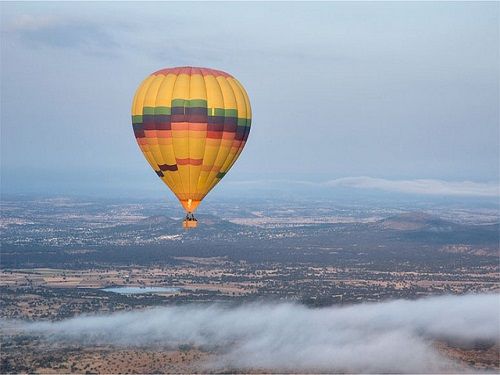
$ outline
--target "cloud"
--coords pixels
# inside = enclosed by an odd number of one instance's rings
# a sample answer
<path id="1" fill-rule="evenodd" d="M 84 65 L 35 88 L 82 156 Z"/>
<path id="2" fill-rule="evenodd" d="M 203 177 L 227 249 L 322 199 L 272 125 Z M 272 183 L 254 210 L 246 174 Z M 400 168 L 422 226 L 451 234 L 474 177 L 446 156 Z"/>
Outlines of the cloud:
<path id="1" fill-rule="evenodd" d="M 258 187 L 286 186 L 287 189 L 293 186 L 301 186 L 311 188 L 343 188 L 360 189 L 423 195 L 457 196 L 494 197 L 500 196 L 500 186 L 495 183 L 483 183 L 468 181 L 448 181 L 429 179 L 397 180 L 361 176 L 359 177 L 348 177 L 335 179 L 324 182 L 275 180 L 234 181 L 229 184 L 236 186 L 240 185 Z"/>
<path id="2" fill-rule="evenodd" d="M 498 343 L 500 334 L 499 295 L 444 296 L 410 301 L 405 300 L 316 309 L 294 304 L 248 304 L 230 307 L 217 304 L 175 306 L 97 316 L 81 316 L 57 322 L 22 323 L 17 327 L 26 333 L 40 335 L 52 340 L 76 342 L 80 345 L 109 344 L 120 346 L 173 346 L 188 344 L 207 348 L 219 354 L 210 363 L 206 363 L 207 369 L 214 370 L 226 368 L 253 369 L 257 368 L 281 371 L 291 371 L 397 372 L 414 373 L 425 372 L 460 371 L 460 367 L 443 357 L 432 345 L 433 339 L 452 340 L 463 344 L 481 341 Z M 13 322 L 3 321 L 4 326 Z"/>
<path id="3" fill-rule="evenodd" d="M 105 52 L 118 46 L 114 38 L 104 25 L 87 20 L 74 18 L 49 16 L 35 16 L 27 14 L 16 16 L 6 27 L 6 31 L 31 47 L 45 47 L 73 49 L 79 49 L 85 52 Z"/>
<path id="4" fill-rule="evenodd" d="M 374 189 L 386 191 L 405 193 L 431 195 L 477 196 L 494 197 L 500 195 L 500 189 L 498 184 L 494 184 L 480 183 L 468 181 L 456 182 L 451 182 L 440 180 L 425 179 L 403 180 L 390 180 L 378 178 L 366 177 L 353 177 L 341 178 L 329 181 L 325 183 L 326 186 L 337 187 L 348 187 L 366 189 Z"/>
<path id="5" fill-rule="evenodd" d="M 40 16 L 36 17 L 32 15 L 26 14 L 21 15 L 12 20 L 8 28 L 13 31 L 36 31 L 43 28 L 52 26 L 57 22 L 57 18 L 52 16 Z"/>

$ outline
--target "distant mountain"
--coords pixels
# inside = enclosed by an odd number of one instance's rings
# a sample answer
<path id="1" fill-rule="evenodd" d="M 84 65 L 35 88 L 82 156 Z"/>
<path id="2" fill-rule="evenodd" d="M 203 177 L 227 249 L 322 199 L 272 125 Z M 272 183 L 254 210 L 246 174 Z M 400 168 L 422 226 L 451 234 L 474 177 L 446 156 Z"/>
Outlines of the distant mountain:
<path id="1" fill-rule="evenodd" d="M 442 219 L 436 216 L 421 212 L 413 212 L 392 216 L 377 222 L 373 225 L 379 230 L 385 230 L 401 232 L 403 238 L 437 244 L 463 244 L 486 245 L 491 246 L 499 243 L 500 224 L 477 225 L 461 224 Z"/>
<path id="2" fill-rule="evenodd" d="M 450 221 L 444 220 L 436 216 L 422 212 L 412 212 L 392 216 L 377 222 L 376 225 L 384 229 L 407 231 L 422 231 L 449 232 L 459 228 L 461 225 Z"/>
<path id="3" fill-rule="evenodd" d="M 201 214 L 196 216 L 198 221 L 198 230 L 207 230 L 220 229 L 224 230 L 237 231 L 247 229 L 248 231 L 248 227 L 225 220 L 215 215 L 207 214 Z"/>

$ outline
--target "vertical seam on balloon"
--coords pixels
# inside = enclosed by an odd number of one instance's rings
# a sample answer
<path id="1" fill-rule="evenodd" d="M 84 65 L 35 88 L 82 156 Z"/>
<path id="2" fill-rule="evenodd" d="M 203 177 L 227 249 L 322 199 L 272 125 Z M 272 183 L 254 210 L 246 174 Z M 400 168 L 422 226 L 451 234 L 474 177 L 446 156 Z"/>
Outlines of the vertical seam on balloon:
<path id="1" fill-rule="evenodd" d="M 247 94 L 244 88 L 241 84 L 237 79 L 233 77 L 235 83 L 239 88 L 244 98 L 246 113 L 245 121 L 249 121 L 250 123 L 248 126 L 245 126 L 245 132 L 243 136 L 244 140 L 244 143 L 242 139 L 242 141 L 238 149 L 237 154 L 238 155 L 239 155 L 246 144 L 246 140 L 250 131 L 251 125 L 251 115 L 250 116 L 251 109 L 250 102 Z M 247 104 L 248 101 L 248 106 Z"/>
<path id="2" fill-rule="evenodd" d="M 172 191 L 177 198 L 180 199 L 178 195 L 175 190 L 179 189 L 179 183 L 178 185 L 176 181 L 181 181 L 180 176 L 177 171 L 166 171 L 169 173 L 167 173 L 171 178 L 174 183 L 175 189 L 171 188 Z M 170 146 L 172 151 L 172 156 L 175 160 L 175 154 L 173 145 L 172 130 L 171 128 L 170 131 L 170 138 L 171 142 Z M 174 77 L 178 76 L 172 72 L 168 71 L 170 72 L 167 72 L 161 84 L 160 83 L 160 88 L 161 88 L 170 73 Z M 161 150 L 161 148 L 160 147 L 160 151 L 165 160 L 169 159 L 165 155 Z M 170 96 L 172 96 L 173 84 L 170 92 Z M 172 113 L 172 110 L 171 103 L 169 103 L 170 108 Z M 171 123 L 171 117 L 170 119 L 170 125 Z M 182 188 L 182 184 L 180 184 L 181 186 Z M 175 79 L 174 82 L 172 83 L 175 83 Z"/>
<path id="3" fill-rule="evenodd" d="M 173 102 L 174 98 L 173 97 L 173 93 L 174 93 L 177 81 L 179 79 L 180 73 L 176 74 L 175 75 L 175 79 L 172 87 L 171 104 L 170 102 L 171 112 L 173 109 Z M 185 189 L 184 183 L 182 180 L 182 176 L 180 173 L 180 168 L 178 168 L 178 170 L 174 173 L 178 173 L 179 175 L 179 180 L 181 184 L 181 187 L 183 192 L 184 198 L 186 198 L 185 193 L 186 190 Z M 174 158 L 175 156 L 175 149 L 174 145 L 173 128 L 172 130 L 172 145 L 174 152 Z"/>
<path id="4" fill-rule="evenodd" d="M 191 85 L 192 71 L 192 67 L 189 67 L 189 73 L 188 77 L 189 77 L 188 87 L 187 102 L 185 99 L 184 104 L 184 115 L 186 116 L 186 103 L 190 103 L 191 97 Z M 191 137 L 191 123 L 192 122 L 188 121 L 188 130 L 187 134 L 188 148 L 188 160 L 191 160 L 190 137 Z M 191 186 L 191 171 L 192 165 L 188 163 L 188 187 L 189 191 L 188 195 L 188 199 L 192 199 Z M 185 118 L 189 120 L 191 120 L 186 117 L 185 116 Z"/>
<path id="5" fill-rule="evenodd" d="M 160 154 L 161 154 L 162 158 L 162 164 L 167 164 L 166 160 L 167 160 L 162 151 L 162 148 L 159 143 L 158 130 L 156 118 L 156 110 L 158 106 L 157 103 L 159 95 L 160 89 L 165 81 L 167 77 L 167 75 L 163 75 L 163 78 L 159 84 L 155 99 L 154 122 L 155 132 L 158 142 L 159 146 L 158 146 Z M 176 186 L 175 180 L 169 173 L 169 171 L 166 171 L 165 176 L 172 183 L 171 190 L 173 190 Z"/>
<path id="6" fill-rule="evenodd" d="M 152 89 L 154 83 L 158 80 L 158 76 L 155 76 L 155 77 L 148 86 L 145 91 L 145 93 L 143 103 L 143 114 L 144 112 L 144 107 L 146 100 Z M 157 165 L 157 168 L 159 168 L 159 164 L 163 164 L 163 157 L 162 160 L 157 160 L 154 154 L 151 150 L 153 149 L 151 147 L 150 149 L 151 155 L 153 160 L 154 160 Z M 155 133 L 156 142 L 158 139 L 156 130 L 156 126 L 154 112 L 153 110 L 153 122 L 155 129 Z M 155 103 L 156 101 L 157 92 L 154 96 L 155 98 Z M 154 138 L 152 137 L 146 137 L 149 138 Z M 149 145 L 148 143 L 148 147 L 149 149 Z"/>
<path id="7" fill-rule="evenodd" d="M 150 154 L 151 158 L 155 163 L 156 161 L 147 143 L 147 138 L 144 134 L 145 141 L 146 141 L 144 145 L 147 150 L 146 152 Z M 142 122 L 144 125 L 144 109 L 145 97 L 145 93 L 142 100 L 139 104 L 141 108 L 142 118 Z M 147 91 L 154 80 L 154 79 L 149 82 L 148 82 L 146 87 L 144 88 L 144 92 L 147 93 Z M 156 171 L 156 167 L 152 166 L 154 171 Z M 149 161 L 146 156 L 147 163 L 148 162 L 149 164 Z"/>
<path id="8" fill-rule="evenodd" d="M 208 186 L 207 181 L 209 181 L 209 176 L 210 178 L 211 171 L 208 171 L 208 172 L 205 179 L 203 184 L 201 187 L 204 191 L 207 186 Z M 214 158 L 213 159 L 213 164 L 211 165 L 212 169 L 214 165 L 218 155 L 219 149 L 222 141 L 221 137 L 219 140 L 218 138 L 218 148 Z M 218 83 L 217 86 L 219 88 L 220 98 L 221 96 L 223 103 L 223 107 L 224 105 L 222 89 Z M 207 76 L 211 76 L 216 82 L 216 78 L 214 75 L 213 71 L 207 73 Z M 207 92 L 207 110 L 208 108 L 208 90 Z M 203 196 L 206 196 L 207 192 L 203 193 L 202 192 Z M 206 85 L 206 81 L 204 77 L 205 83 Z M 211 113 L 212 116 L 215 113 Z M 210 108 L 212 109 L 216 108 L 214 107 L 215 108 Z"/>
<path id="9" fill-rule="evenodd" d="M 251 127 L 251 122 L 252 120 L 250 112 L 251 112 L 251 107 L 249 99 L 247 94 L 244 88 L 241 84 L 237 79 L 234 79 L 235 82 L 240 89 L 243 95 L 245 100 L 245 104 L 247 112 L 247 115 L 244 121 L 249 122 L 247 127 L 246 125 L 245 127 L 245 132 L 243 138 L 244 138 L 244 142 L 242 142 L 239 148 L 238 152 L 240 153 L 243 148 L 245 147 L 246 143 Z M 248 101 L 248 106 L 247 104 Z"/>
<path id="10" fill-rule="evenodd" d="M 198 178 L 196 179 L 195 194 L 196 196 L 203 193 L 198 193 L 198 185 L 201 173 L 201 168 L 202 168 L 205 155 L 206 147 L 206 143 L 208 131 L 208 111 L 207 114 L 207 120 L 204 144 L 203 151 L 202 161 L 201 163 L 200 170 L 198 173 Z M 208 108 L 208 95 L 206 86 L 205 77 L 200 68 L 199 70 L 199 74 L 201 75 L 203 82 L 205 94 L 205 102 L 207 103 L 206 108 Z M 202 198 L 198 199 L 196 200 L 202 200 L 200 199 Z"/>
<path id="11" fill-rule="evenodd" d="M 223 132 L 226 124 L 226 118 L 225 114 L 226 102 L 224 98 L 224 93 L 215 73 L 212 70 L 212 73 L 221 93 L 223 108 L 224 112 L 223 121 Z M 218 151 L 214 160 L 214 167 L 222 148 L 222 137 L 220 142 Z M 211 183 L 209 179 L 211 173 L 211 171 L 207 177 L 206 185 L 205 185 L 208 189 L 207 194 L 209 190 L 210 192 L 210 187 Z M 216 177 L 212 178 L 215 180 Z"/>
<path id="12" fill-rule="evenodd" d="M 238 117 L 238 105 L 235 93 L 232 87 L 229 83 L 227 77 L 224 77 L 224 78 L 232 93 L 236 103 L 236 121 Z M 235 131 L 235 135 L 229 151 L 225 158 L 221 164 L 221 168 L 224 165 L 230 156 L 231 154 L 231 150 L 234 143 L 235 137 L 236 139 L 236 133 Z M 217 183 L 212 187 L 213 188 Z"/>
<path id="13" fill-rule="evenodd" d="M 242 87 L 237 80 L 233 77 L 234 83 L 237 87 L 243 99 L 243 105 L 245 109 L 245 120 L 247 119 L 249 114 L 248 112 L 247 99 L 246 101 L 247 96 L 246 92 L 242 89 Z M 226 173 L 232 167 L 238 158 L 240 153 L 244 146 L 244 142 L 242 138 L 235 154 L 233 159 L 229 164 L 227 168 Z M 245 138 L 244 134 L 243 138 Z"/>

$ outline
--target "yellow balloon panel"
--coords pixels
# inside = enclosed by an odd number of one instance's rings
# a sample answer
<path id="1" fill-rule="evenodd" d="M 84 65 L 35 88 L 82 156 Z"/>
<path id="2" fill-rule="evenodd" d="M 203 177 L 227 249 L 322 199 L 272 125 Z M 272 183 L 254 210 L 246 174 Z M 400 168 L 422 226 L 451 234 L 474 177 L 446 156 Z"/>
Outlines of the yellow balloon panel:
<path id="1" fill-rule="evenodd" d="M 132 120 L 134 132 L 140 148 L 148 162 L 156 173 L 178 198 L 186 211 L 193 212 L 206 195 L 225 175 L 236 161 L 247 140 L 251 124 L 251 110 L 248 96 L 243 87 L 235 78 L 225 72 L 204 68 L 183 67 L 160 70 L 150 75 L 143 81 L 137 90 L 132 105 Z"/>

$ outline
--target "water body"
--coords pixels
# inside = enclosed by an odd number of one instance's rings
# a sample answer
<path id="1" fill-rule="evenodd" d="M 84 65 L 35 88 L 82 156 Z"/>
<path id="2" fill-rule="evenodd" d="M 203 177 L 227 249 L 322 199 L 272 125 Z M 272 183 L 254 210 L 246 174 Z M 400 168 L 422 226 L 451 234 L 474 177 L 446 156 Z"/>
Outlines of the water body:
<path id="1" fill-rule="evenodd" d="M 127 295 L 134 294 L 139 294 L 160 293 L 174 293 L 179 292 L 182 288 L 170 287 L 130 287 L 126 286 L 124 287 L 110 287 L 101 289 L 102 291 Z"/>

